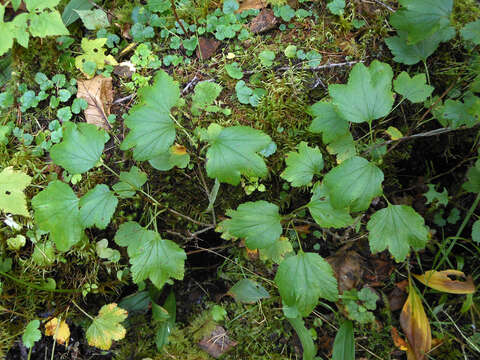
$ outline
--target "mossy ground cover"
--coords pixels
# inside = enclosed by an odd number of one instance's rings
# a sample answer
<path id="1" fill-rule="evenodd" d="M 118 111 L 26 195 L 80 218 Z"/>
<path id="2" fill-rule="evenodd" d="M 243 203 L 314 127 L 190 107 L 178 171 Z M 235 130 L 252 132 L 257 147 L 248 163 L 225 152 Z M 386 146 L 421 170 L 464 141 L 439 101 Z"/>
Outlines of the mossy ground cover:
<path id="1" fill-rule="evenodd" d="M 174 2 L 175 12 L 168 1 L 136 1 L 108 0 L 86 6 L 106 15 L 108 25 L 89 28 L 85 19 L 68 24 L 69 36 L 31 37 L 27 49 L 16 42 L 1 58 L 0 170 L 10 167 L 31 177 L 31 185 L 24 190 L 31 218 L 0 212 L 0 356 L 9 359 L 211 359 L 215 351 L 199 347 L 199 342 L 217 343 L 222 359 L 310 359 L 304 337 L 288 319 L 287 299 L 279 296 L 278 265 L 291 254 L 317 254 L 328 260 L 337 278 L 339 290 L 353 295 L 353 300 L 329 301 L 325 295 L 303 321 L 318 358 L 352 359 L 334 352 L 335 336 L 346 321 L 354 320 L 355 359 L 405 359 L 409 335 L 399 320 L 408 292 L 409 277 L 430 270 L 456 269 L 465 273 L 478 285 L 480 251 L 472 230 L 477 217 L 478 194 L 461 185 L 471 178 L 478 155 L 478 92 L 479 72 L 478 42 L 466 41 L 460 30 L 480 17 L 479 3 L 473 0 L 456 0 L 447 21 L 457 32 L 424 60 L 410 65 L 396 62 L 384 39 L 397 35 L 390 16 L 403 7 L 395 1 L 251 1 L 243 1 L 183 0 Z M 332 143 L 311 130 L 313 104 L 333 98 L 330 85 L 346 83 L 355 64 L 370 66 L 376 60 L 388 65 L 394 73 L 422 74 L 435 91 L 427 100 L 415 104 L 396 95 L 394 109 L 374 121 L 348 124 L 355 153 L 370 160 L 384 174 L 382 195 L 376 196 L 344 227 L 320 226 L 309 205 L 318 189 L 313 185 L 351 156 L 351 142 Z M 134 151 L 119 148 L 127 135 L 133 131 L 127 118 L 161 70 L 178 83 L 179 98 L 168 112 L 176 130 L 174 155 L 189 155 L 188 165 L 177 165 L 163 171 L 136 156 Z M 55 180 L 66 183 L 79 200 L 101 183 L 114 190 L 119 200 L 108 226 L 83 228 L 80 240 L 63 252 L 38 223 L 38 210 L 33 199 Z M 73 111 L 79 82 L 97 76 L 112 77 L 114 97 L 109 109 L 103 120 L 109 136 L 100 159 L 82 174 L 69 173 L 49 152 L 65 138 L 65 122 L 84 123 L 88 118 L 83 111 Z M 417 284 L 434 339 L 425 358 L 442 359 L 475 358 L 480 355 L 478 294 L 449 295 Z M 243 126 L 262 131 L 275 142 L 260 153 L 269 170 L 265 176 L 243 174 L 238 185 L 219 183 L 208 175 L 207 158 L 215 140 L 203 141 L 200 128 L 207 129 L 212 123 L 226 128 Z M 162 287 L 154 286 L 152 276 L 135 282 L 134 245 L 117 239 L 120 227 L 134 221 L 152 232 L 162 237 L 151 241 L 172 241 L 186 254 L 182 281 L 170 274 Z M 412 249 L 407 258 L 399 261 L 392 249 L 372 254 L 370 221 L 374 215 L 391 204 L 408 206 L 425 220 L 429 236 L 424 247 Z M 274 254 L 247 248 L 248 235 L 237 236 L 228 223 L 242 204 L 264 201 L 276 205 L 282 215 L 280 240 L 285 247 Z M 94 346 L 86 334 L 103 305 L 115 303 L 128 312 L 128 318 L 119 325 L 127 331 L 105 350 Z M 294 186 L 282 175 L 288 158 L 303 140 L 323 155 L 322 170 L 303 186 Z M 109 41 L 92 52 L 110 54 L 118 65 L 109 60 L 77 67 L 74 59 L 87 53 L 81 41 L 107 37 Z M 270 295 L 249 303 L 240 301 L 228 291 L 243 278 L 256 282 Z M 55 317 L 66 321 L 70 329 L 69 342 L 61 344 L 45 334 L 45 323 Z M 147 180 L 123 196 L 117 184 L 134 166 Z M 275 20 L 265 32 L 252 33 L 250 25 L 261 11 L 271 13 Z M 39 319 L 41 336 L 30 347 L 22 335 L 30 321 Z M 205 106 L 196 100 L 198 83 L 217 84 L 218 96 L 202 93 L 197 98 L 212 98 Z M 456 121 L 441 113 L 460 108 L 460 99 L 474 99 L 472 107 Z M 357 294 L 368 287 L 377 296 L 372 310 Z M 215 50 L 205 59 L 202 55 L 198 39 L 215 41 Z M 26 10 L 14 10 L 16 1 L 6 1 L 5 20 L 11 20 Z M 58 74 L 66 75 L 64 85 L 44 85 Z M 55 9 L 61 14 L 70 4 L 62 0 Z M 136 69 L 128 75 L 116 71 L 122 66 Z M 20 247 L 13 240 L 20 234 L 27 241 Z M 460 123 L 467 116 L 474 118 L 471 123 Z M 242 74 L 231 72 L 233 62 Z M 450 100 L 457 108 L 445 108 Z M 226 332 L 214 335 L 219 326 Z"/>

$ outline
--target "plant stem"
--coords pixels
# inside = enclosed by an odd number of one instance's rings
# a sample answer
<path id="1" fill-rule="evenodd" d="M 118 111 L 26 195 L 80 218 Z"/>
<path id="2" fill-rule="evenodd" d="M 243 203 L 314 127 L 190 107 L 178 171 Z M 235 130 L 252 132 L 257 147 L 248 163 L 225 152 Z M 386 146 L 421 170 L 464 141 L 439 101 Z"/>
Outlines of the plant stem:
<path id="1" fill-rule="evenodd" d="M 174 0 L 171 0 L 172 10 L 176 19 L 176 20 L 179 24 L 184 33 L 185 37 L 187 34 L 187 32 L 184 27 L 181 21 L 180 20 L 176 10 L 176 6 Z"/>
<path id="2" fill-rule="evenodd" d="M 480 193 L 478 193 L 472 205 L 468 211 L 453 240 L 452 241 L 445 254 L 440 261 L 438 265 L 438 269 L 441 266 L 452 250 L 464 229 L 474 212 L 480 202 Z"/>
<path id="3" fill-rule="evenodd" d="M 72 303 L 85 315 L 93 321 L 95 319 L 85 311 L 79 306 L 78 306 L 74 300 L 72 300 Z"/>

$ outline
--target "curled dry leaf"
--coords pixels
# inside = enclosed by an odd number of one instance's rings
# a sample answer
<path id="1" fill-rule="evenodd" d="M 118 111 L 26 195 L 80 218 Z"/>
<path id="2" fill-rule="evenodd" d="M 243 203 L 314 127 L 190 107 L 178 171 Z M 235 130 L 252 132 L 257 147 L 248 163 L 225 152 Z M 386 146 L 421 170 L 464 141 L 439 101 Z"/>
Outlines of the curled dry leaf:
<path id="1" fill-rule="evenodd" d="M 467 276 L 462 272 L 457 270 L 449 269 L 451 270 L 438 271 L 432 270 L 428 271 L 421 275 L 414 275 L 416 279 L 425 285 L 439 291 L 455 294 L 470 294 L 475 292 L 475 287 L 473 280 L 471 276 Z M 448 276 L 454 276 L 463 279 L 463 281 L 458 280 L 454 280 Z"/>
<path id="2" fill-rule="evenodd" d="M 70 335 L 70 330 L 68 324 L 63 320 L 59 322 L 59 318 L 53 318 L 45 324 L 45 336 L 51 336 L 60 344 L 67 346 L 69 341 Z"/>
<path id="3" fill-rule="evenodd" d="M 407 351 L 408 347 L 408 345 L 406 341 L 400 336 L 396 327 L 392 327 L 391 331 L 391 335 L 395 346 L 401 350 L 403 351 Z"/>
<path id="4" fill-rule="evenodd" d="M 231 340 L 227 334 L 226 330 L 220 326 L 216 326 L 209 336 L 204 337 L 198 344 L 199 347 L 213 357 L 218 358 L 238 344 L 236 341 Z"/>
<path id="5" fill-rule="evenodd" d="M 110 127 L 107 118 L 110 114 L 110 107 L 113 101 L 113 94 L 112 79 L 111 77 L 107 78 L 101 75 L 99 75 L 89 80 L 78 80 L 78 87 L 77 98 L 82 98 L 86 100 L 88 104 L 88 106 L 84 113 L 87 123 L 93 124 L 101 128 L 108 130 Z"/>
<path id="6" fill-rule="evenodd" d="M 339 293 L 342 294 L 344 291 L 353 289 L 359 284 L 362 278 L 365 265 L 364 261 L 358 253 L 352 250 L 346 250 L 341 249 L 334 255 L 327 258 L 328 263 L 330 264 L 334 271 L 338 284 Z"/>
<path id="7" fill-rule="evenodd" d="M 431 330 L 429 322 L 422 303 L 422 299 L 413 285 L 411 278 L 409 281 L 409 295 L 405 303 L 400 316 L 400 322 L 402 329 L 408 340 L 407 349 L 408 360 L 422 360 L 426 358 L 425 355 L 431 348 L 432 341 Z"/>

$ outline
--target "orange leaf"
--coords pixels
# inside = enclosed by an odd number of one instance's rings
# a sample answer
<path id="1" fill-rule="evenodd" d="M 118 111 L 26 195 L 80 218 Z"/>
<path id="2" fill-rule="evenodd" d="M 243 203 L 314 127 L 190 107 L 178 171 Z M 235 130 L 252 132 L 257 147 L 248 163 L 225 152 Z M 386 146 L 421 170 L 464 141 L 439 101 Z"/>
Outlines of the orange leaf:
<path id="1" fill-rule="evenodd" d="M 475 292 L 475 286 L 472 277 L 470 276 L 467 277 L 463 272 L 456 270 L 448 270 L 440 271 L 430 270 L 421 275 L 414 275 L 416 279 L 423 283 L 423 284 L 432 288 L 439 291 L 455 294 L 469 294 Z M 466 281 L 453 280 L 448 276 L 456 276 L 465 280 Z"/>
<path id="2" fill-rule="evenodd" d="M 395 346 L 401 350 L 403 351 L 407 351 L 408 347 L 408 345 L 406 341 L 400 336 L 396 327 L 392 327 L 391 331 L 391 335 Z"/>
<path id="3" fill-rule="evenodd" d="M 400 323 L 403 331 L 407 337 L 408 345 L 407 354 L 409 360 L 421 360 L 425 359 L 425 355 L 431 348 L 432 339 L 430 325 L 422 304 L 422 301 L 410 278 L 409 281 L 409 295 L 405 303 L 400 316 Z"/>
<path id="4" fill-rule="evenodd" d="M 59 322 L 59 318 L 53 318 L 45 324 L 45 336 L 52 336 L 58 343 L 63 345 L 68 346 L 68 342 L 70 337 L 70 330 L 68 324 L 64 321 Z"/>

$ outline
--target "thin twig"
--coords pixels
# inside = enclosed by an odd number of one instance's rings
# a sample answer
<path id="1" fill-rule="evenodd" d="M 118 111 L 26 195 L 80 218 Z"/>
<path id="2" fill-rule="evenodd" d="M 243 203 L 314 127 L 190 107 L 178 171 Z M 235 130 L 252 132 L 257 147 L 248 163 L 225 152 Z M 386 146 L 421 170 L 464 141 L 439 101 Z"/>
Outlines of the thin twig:
<path id="1" fill-rule="evenodd" d="M 212 226 L 212 224 L 209 224 L 205 223 L 195 220 L 188 216 L 180 213 L 179 212 L 169 208 L 168 211 L 176 215 L 184 218 L 196 224 L 204 226 Z"/>
<path id="2" fill-rule="evenodd" d="M 182 91 L 182 95 L 185 95 L 194 84 L 195 86 L 196 82 L 198 82 L 199 79 L 196 74 L 193 79 L 187 83 L 187 84 Z"/>
<path id="3" fill-rule="evenodd" d="M 129 95 L 115 100 L 112 104 L 113 105 L 119 104 L 132 99 L 134 98 L 135 94 L 131 94 Z"/>
<path id="4" fill-rule="evenodd" d="M 178 22 L 180 26 L 183 31 L 185 36 L 187 35 L 187 32 L 184 27 L 178 15 L 176 10 L 176 6 L 174 0 L 171 0 L 172 9 L 177 22 Z"/>
<path id="5" fill-rule="evenodd" d="M 329 63 L 315 67 L 305 68 L 304 70 L 316 71 L 333 68 L 340 67 L 348 66 L 352 66 L 358 63 L 362 63 L 365 61 L 361 60 L 363 61 L 350 61 L 339 63 Z M 286 71 L 297 67 L 302 64 L 302 63 L 292 66 L 288 66 L 282 67 L 275 69 L 278 71 Z"/>
<path id="6" fill-rule="evenodd" d="M 372 0 L 374 1 L 378 4 L 382 5 L 383 6 L 389 10 L 389 11 L 394 12 L 395 12 L 395 10 L 381 1 L 379 0 Z"/>

